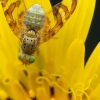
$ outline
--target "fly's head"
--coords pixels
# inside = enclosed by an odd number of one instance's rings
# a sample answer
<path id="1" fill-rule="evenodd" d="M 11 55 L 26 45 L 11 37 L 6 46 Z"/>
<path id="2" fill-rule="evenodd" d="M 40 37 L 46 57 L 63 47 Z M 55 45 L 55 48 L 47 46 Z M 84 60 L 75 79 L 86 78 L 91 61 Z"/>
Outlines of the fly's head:
<path id="1" fill-rule="evenodd" d="M 34 63 L 35 59 L 33 56 L 25 54 L 20 54 L 22 53 L 18 54 L 18 58 L 23 64 L 28 65 L 32 63 Z"/>

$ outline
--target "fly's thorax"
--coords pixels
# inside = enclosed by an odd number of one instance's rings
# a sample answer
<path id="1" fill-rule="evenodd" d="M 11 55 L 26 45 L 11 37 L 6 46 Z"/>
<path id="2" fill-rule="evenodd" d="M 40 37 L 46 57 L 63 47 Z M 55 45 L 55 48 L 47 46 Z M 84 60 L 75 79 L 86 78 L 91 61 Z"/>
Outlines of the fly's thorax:
<path id="1" fill-rule="evenodd" d="M 22 52 L 25 54 L 29 54 L 30 55 L 34 53 L 37 49 L 39 45 L 39 35 L 37 34 L 32 30 L 31 30 L 27 32 L 24 36 L 22 40 L 21 47 Z"/>
<path id="2" fill-rule="evenodd" d="M 33 30 L 28 30 L 25 35 L 29 37 L 34 38 L 36 37 L 36 32 Z"/>
<path id="3" fill-rule="evenodd" d="M 18 54 L 18 58 L 23 64 L 27 65 L 32 63 L 36 60 L 35 59 L 33 56 L 25 54 Z"/>
<path id="4" fill-rule="evenodd" d="M 40 29 L 44 24 L 45 18 L 45 13 L 42 7 L 38 4 L 35 4 L 27 10 L 25 15 L 24 18 L 24 23 L 28 28 L 29 29 L 34 29 L 36 31 Z"/>

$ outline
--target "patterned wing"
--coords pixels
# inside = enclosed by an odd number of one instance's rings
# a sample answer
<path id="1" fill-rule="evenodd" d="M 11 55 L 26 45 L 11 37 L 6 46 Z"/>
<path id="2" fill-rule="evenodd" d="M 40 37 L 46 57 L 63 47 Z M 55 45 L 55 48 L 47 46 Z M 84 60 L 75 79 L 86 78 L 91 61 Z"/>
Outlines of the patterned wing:
<path id="1" fill-rule="evenodd" d="M 40 35 L 40 43 L 46 42 L 47 41 L 55 35 L 61 28 L 68 19 L 72 13 L 73 13 L 75 9 L 77 4 L 77 0 L 70 0 L 69 4 L 67 5 L 69 6 L 67 6 L 61 2 L 57 4 L 54 6 L 53 7 L 51 11 L 48 11 L 50 12 L 46 14 L 46 19 L 45 24 L 38 32 Z M 51 18 L 51 17 L 52 13 L 54 17 Z"/>
<path id="2" fill-rule="evenodd" d="M 21 38 L 23 32 L 21 32 L 23 27 L 22 22 L 23 22 L 24 14 L 26 10 L 26 8 L 23 1 L 21 0 L 0 0 L 3 8 L 6 19 L 8 23 L 14 34 L 20 38 Z"/>

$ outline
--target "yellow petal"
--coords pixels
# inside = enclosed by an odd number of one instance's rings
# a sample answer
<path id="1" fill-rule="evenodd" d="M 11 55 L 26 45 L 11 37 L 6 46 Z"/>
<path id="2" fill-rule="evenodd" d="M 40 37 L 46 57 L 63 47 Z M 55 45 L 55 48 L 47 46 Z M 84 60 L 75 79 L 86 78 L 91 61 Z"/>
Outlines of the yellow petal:
<path id="1" fill-rule="evenodd" d="M 14 98 L 16 98 L 16 100 L 23 100 L 23 98 L 28 98 L 28 96 L 21 84 L 16 80 L 12 79 L 14 78 L 10 76 L 4 76 L 6 77 L 2 77 L 0 80 L 0 87 L 4 90 L 5 90 L 9 97 Z M 22 94 L 23 94 L 23 95 L 22 96 Z M 19 99 L 19 97 L 20 97 L 20 98 Z"/>
<path id="2" fill-rule="evenodd" d="M 66 54 L 65 62 L 64 69 L 64 73 L 66 77 L 66 78 L 70 84 L 70 86 L 74 86 L 75 83 L 79 81 L 78 80 L 84 68 L 84 45 L 82 41 L 77 39 L 75 40 L 74 40 L 68 49 L 68 50 Z"/>
<path id="3" fill-rule="evenodd" d="M 100 43 L 98 43 L 98 44 L 94 50 L 86 64 L 85 69 L 83 73 L 84 73 L 83 76 L 82 81 L 85 82 L 91 77 L 95 74 L 97 74 L 100 78 L 99 70 L 100 72 L 100 53 L 99 55 L 100 49 Z"/>
<path id="4" fill-rule="evenodd" d="M 8 97 L 6 93 L 1 89 L 0 90 L 0 99 L 3 100 L 4 100 Z"/>
<path id="5" fill-rule="evenodd" d="M 90 95 L 90 100 L 100 100 L 100 93 L 99 95 L 100 91 L 100 83 L 96 88 Z"/>
<path id="6" fill-rule="evenodd" d="M 46 90 L 42 87 L 39 87 L 37 90 L 37 99 L 40 100 L 48 100 L 48 98 L 46 94 Z"/>

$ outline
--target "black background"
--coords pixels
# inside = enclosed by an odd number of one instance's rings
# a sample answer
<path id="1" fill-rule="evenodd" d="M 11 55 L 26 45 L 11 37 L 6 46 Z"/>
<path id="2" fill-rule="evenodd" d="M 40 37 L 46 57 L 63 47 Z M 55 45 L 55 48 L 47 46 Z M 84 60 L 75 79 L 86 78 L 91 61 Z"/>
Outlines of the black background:
<path id="1" fill-rule="evenodd" d="M 99 41 L 100 39 L 100 0 L 96 0 L 96 5 L 94 14 L 91 26 L 89 32 L 87 39 L 85 43 L 85 62 L 86 62 L 93 50 Z M 52 6 L 57 3 L 61 1 L 62 0 L 57 0 L 53 1 L 55 0 L 50 0 L 52 5 Z M 91 3 L 91 0 L 90 1 Z"/>

